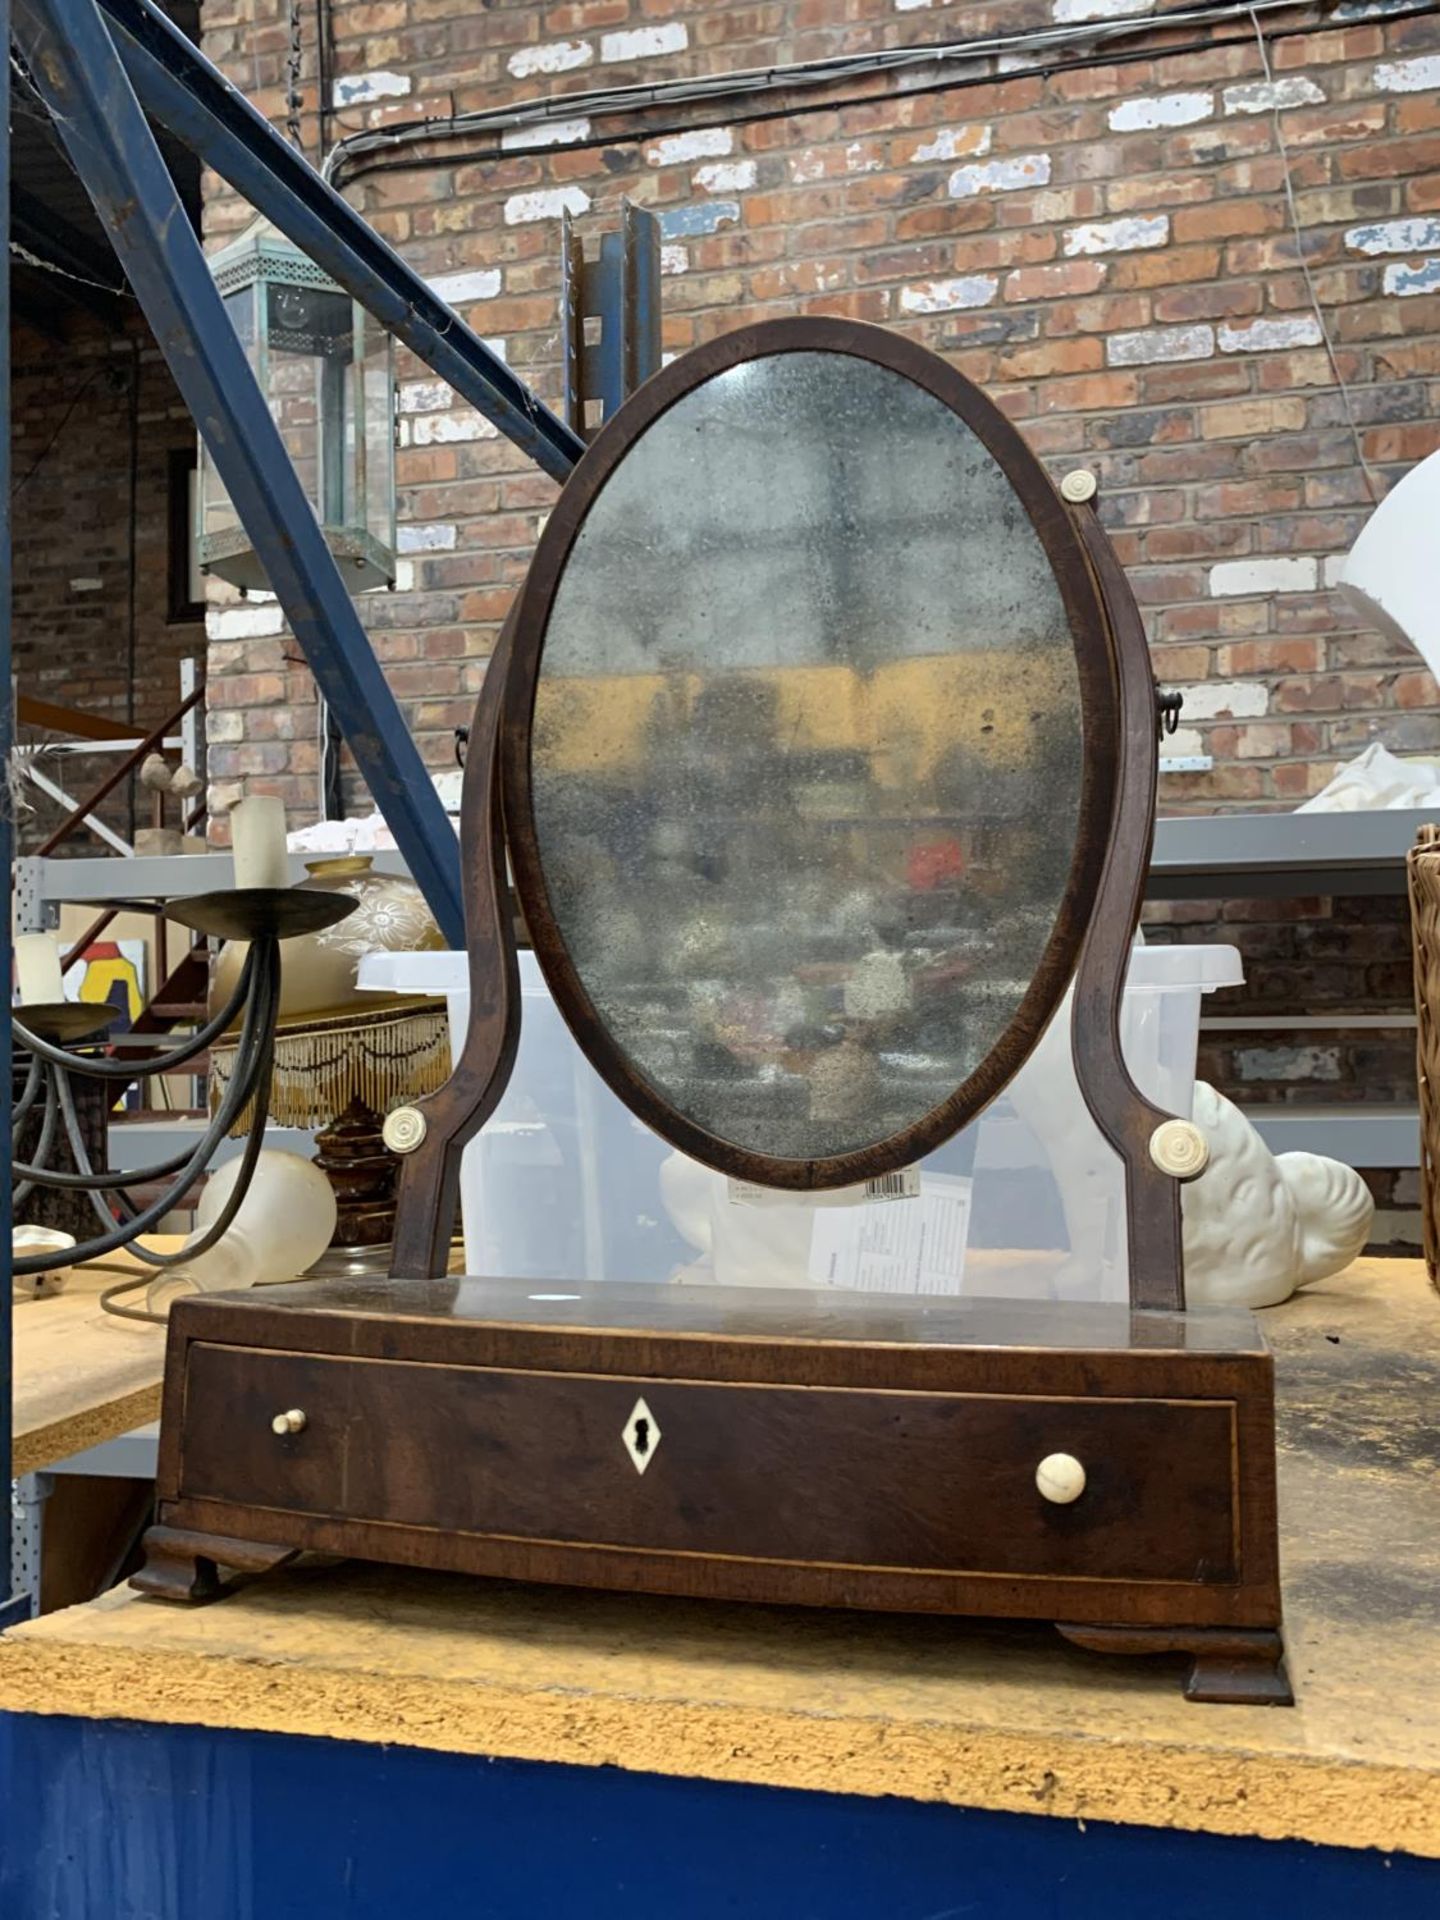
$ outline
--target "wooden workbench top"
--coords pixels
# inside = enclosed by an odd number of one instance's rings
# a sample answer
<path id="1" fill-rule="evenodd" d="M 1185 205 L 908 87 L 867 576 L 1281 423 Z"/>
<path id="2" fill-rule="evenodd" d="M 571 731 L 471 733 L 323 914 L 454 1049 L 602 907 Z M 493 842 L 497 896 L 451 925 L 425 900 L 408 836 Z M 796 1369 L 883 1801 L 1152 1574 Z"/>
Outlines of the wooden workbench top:
<path id="1" fill-rule="evenodd" d="M 158 1418 L 165 1343 L 164 1329 L 121 1319 L 101 1309 L 99 1292 L 124 1278 L 120 1272 L 95 1268 L 74 1271 L 63 1294 L 20 1302 L 14 1308 L 13 1472 L 18 1475 L 36 1471 Z M 162 1250 L 180 1243 L 175 1237 L 157 1236 L 148 1243 Z M 139 1270 L 139 1262 L 118 1254 L 113 1264 Z M 143 1294 L 131 1297 L 127 1304 L 143 1304 Z"/>
<path id="2" fill-rule="evenodd" d="M 1440 1424 L 1440 1307 L 1416 1262 L 1364 1262 L 1265 1318 L 1280 1362 L 1287 1630 L 1296 1710 L 1191 1706 L 1169 1661 L 1114 1661 L 1072 1650 L 1045 1628 L 736 1607 L 520 1587 L 370 1567 L 309 1565 L 258 1583 L 214 1607 L 188 1611 L 123 1592 L 18 1629 L 0 1642 L 0 1709 L 255 1729 L 452 1751 L 924 1800 L 1013 1811 L 1318 1841 L 1440 1857 Z"/>

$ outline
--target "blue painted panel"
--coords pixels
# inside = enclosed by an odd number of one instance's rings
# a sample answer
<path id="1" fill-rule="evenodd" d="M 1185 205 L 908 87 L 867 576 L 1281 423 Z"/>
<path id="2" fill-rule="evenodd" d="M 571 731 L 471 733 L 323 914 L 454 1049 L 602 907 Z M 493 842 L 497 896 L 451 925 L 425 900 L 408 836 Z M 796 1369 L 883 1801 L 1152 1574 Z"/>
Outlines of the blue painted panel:
<path id="1" fill-rule="evenodd" d="M 1323 1848 L 1162 1832 L 915 1804 L 387 1749 L 334 1741 L 26 1716 L 0 1716 L 0 1914 L 7 1920 L 430 1920 L 779 1920 L 1243 1920 L 1273 1912 L 1345 1920 L 1365 1911 L 1397 1920 L 1440 1912 L 1440 1863 Z"/>

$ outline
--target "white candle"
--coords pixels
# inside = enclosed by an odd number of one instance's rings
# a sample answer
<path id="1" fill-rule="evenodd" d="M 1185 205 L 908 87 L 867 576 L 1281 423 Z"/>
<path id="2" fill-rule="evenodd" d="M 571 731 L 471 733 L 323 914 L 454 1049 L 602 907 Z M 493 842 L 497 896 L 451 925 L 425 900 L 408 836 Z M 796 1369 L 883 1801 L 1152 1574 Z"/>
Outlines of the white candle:
<path id="1" fill-rule="evenodd" d="M 289 884 L 284 802 L 276 796 L 254 795 L 241 800 L 230 811 L 236 888 L 286 888 Z"/>
<path id="2" fill-rule="evenodd" d="M 23 1006 L 57 1005 L 64 999 L 59 948 L 53 935 L 45 932 L 18 934 L 13 941 L 20 1002 Z"/>

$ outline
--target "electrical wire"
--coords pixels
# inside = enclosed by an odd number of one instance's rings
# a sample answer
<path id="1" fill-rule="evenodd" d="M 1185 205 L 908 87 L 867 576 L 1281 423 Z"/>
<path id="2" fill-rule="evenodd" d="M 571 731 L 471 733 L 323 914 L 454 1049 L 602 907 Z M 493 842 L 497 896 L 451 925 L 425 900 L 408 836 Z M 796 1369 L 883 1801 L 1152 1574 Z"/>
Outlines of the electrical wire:
<path id="1" fill-rule="evenodd" d="M 1378 505 L 1385 493 L 1367 458 L 1348 386 L 1343 374 L 1329 324 L 1321 303 L 1306 251 L 1306 231 L 1301 220 L 1294 188 L 1291 165 L 1278 103 L 1274 91 L 1274 81 L 1268 46 L 1256 6 L 1248 8 L 1266 84 L 1272 89 L 1270 110 L 1276 144 L 1282 167 L 1283 187 L 1300 268 L 1353 441 L 1358 465 L 1374 503 Z"/>
<path id="2" fill-rule="evenodd" d="M 34 477 L 57 443 L 82 400 L 98 378 L 102 369 L 96 366 L 82 383 L 49 440 L 19 481 L 12 486 L 10 499 L 14 501 Z"/>
<path id="3" fill-rule="evenodd" d="M 1252 14 L 1310 11 L 1305 0 L 1215 0 L 1167 11 L 873 51 L 664 81 L 539 96 L 503 107 L 413 121 L 350 133 L 329 148 L 321 172 L 333 184 L 379 165 L 360 167 L 365 158 L 429 141 L 468 134 L 503 133 L 560 119 L 613 117 L 659 106 L 680 106 L 784 93 L 816 91 L 842 81 L 908 73 L 931 66 L 972 68 L 937 78 L 932 88 L 912 83 L 907 91 L 948 90 L 997 78 L 1018 78 L 1025 70 L 1011 63 L 998 76 L 992 66 L 977 74 L 973 63 L 1010 61 L 1027 52 L 1038 55 L 1036 70 L 1044 70 L 1043 55 L 1078 47 L 1100 49 L 1095 58 L 1114 59 L 1114 49 L 1128 38 L 1153 35 L 1159 30 L 1246 22 Z M 815 111 L 788 102 L 777 109 L 725 114 L 727 124 Z M 511 143 L 503 149 L 507 159 L 531 152 L 554 152 L 554 144 L 538 141 L 532 147 Z M 1433 0 L 1419 0 L 1415 6 L 1387 16 L 1392 19 L 1440 11 Z M 615 144 L 615 135 L 564 143 L 566 151 Z M 647 125 L 642 137 L 653 138 L 660 131 L 691 130 L 710 123 L 689 121 L 661 129 Z M 871 102 L 874 93 L 821 104 L 827 108 Z M 1168 45 L 1167 56 L 1184 50 Z M 479 152 L 464 159 L 493 157 Z"/>

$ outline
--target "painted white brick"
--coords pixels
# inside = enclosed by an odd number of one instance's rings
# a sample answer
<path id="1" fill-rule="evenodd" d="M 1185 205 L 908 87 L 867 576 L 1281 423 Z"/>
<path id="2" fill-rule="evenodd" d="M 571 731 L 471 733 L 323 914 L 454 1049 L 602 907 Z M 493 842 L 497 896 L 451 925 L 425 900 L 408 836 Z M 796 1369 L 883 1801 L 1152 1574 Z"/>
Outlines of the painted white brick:
<path id="1" fill-rule="evenodd" d="M 947 189 L 951 198 L 971 197 L 986 191 L 1009 191 L 1047 185 L 1051 175 L 1051 160 L 1048 154 L 1032 154 L 992 160 L 958 168 L 950 176 Z"/>
<path id="2" fill-rule="evenodd" d="M 600 55 L 602 62 L 613 63 L 663 55 L 684 51 L 688 45 L 688 28 L 682 23 L 667 24 L 608 33 L 601 38 Z"/>
<path id="3" fill-rule="evenodd" d="M 1239 1078 L 1249 1081 L 1294 1081 L 1307 1080 L 1338 1081 L 1341 1076 L 1339 1049 L 1335 1047 L 1312 1047 L 1263 1047 L 1239 1049 L 1235 1055 Z"/>
<path id="4" fill-rule="evenodd" d="M 490 336 L 492 337 L 483 337 L 483 344 L 487 347 L 500 359 L 508 364 L 508 342 L 503 338 Z"/>
<path id="5" fill-rule="evenodd" d="M 591 131 L 591 122 L 587 117 L 565 120 L 558 119 L 535 122 L 502 130 L 500 142 L 502 150 L 540 146 L 563 146 L 577 143 L 588 138 Z"/>
<path id="6" fill-rule="evenodd" d="M 1246 718 L 1264 715 L 1268 710 L 1268 690 L 1263 683 L 1256 681 L 1233 681 L 1229 682 L 1204 682 L 1183 688 L 1184 702 L 1181 715 L 1186 719 Z"/>
<path id="7" fill-rule="evenodd" d="M 1184 126 L 1209 118 L 1214 112 L 1214 96 L 1210 91 L 1197 92 L 1181 92 L 1162 96 L 1125 101 L 1110 110 L 1108 120 L 1111 129 L 1120 132 Z"/>
<path id="8" fill-rule="evenodd" d="M 1215 347 L 1215 330 L 1207 324 L 1163 327 L 1111 335 L 1106 341 L 1108 363 L 1113 366 L 1135 365 L 1174 361 L 1188 361 L 1212 357 Z"/>
<path id="9" fill-rule="evenodd" d="M 733 130 L 726 128 L 700 128 L 664 137 L 648 145 L 644 154 L 648 164 L 658 167 L 688 163 L 705 159 L 727 156 L 733 152 L 734 139 Z"/>
<path id="10" fill-rule="evenodd" d="M 1394 263 L 1386 266 L 1383 284 L 1385 293 L 1405 297 L 1440 292 L 1440 259 L 1432 259 L 1413 266 L 1408 263 Z"/>
<path id="11" fill-rule="evenodd" d="M 1067 24 L 1126 17 L 1151 12 L 1155 0 L 1053 0 L 1052 17 L 1057 24 Z"/>
<path id="12" fill-rule="evenodd" d="M 1324 557 L 1321 564 L 1321 585 L 1326 588 L 1338 587 L 1342 579 L 1347 558 L 1347 554 L 1333 554 Z"/>
<path id="13" fill-rule="evenodd" d="M 933 4 L 933 0 L 894 0 L 896 10 L 902 12 L 913 11 L 928 8 Z"/>
<path id="14" fill-rule="evenodd" d="M 932 138 L 916 149 L 911 157 L 913 163 L 949 160 L 968 155 L 981 156 L 989 152 L 992 142 L 992 129 L 988 126 L 963 125 L 958 127 L 937 129 Z"/>
<path id="15" fill-rule="evenodd" d="M 1240 327 L 1222 323 L 1218 330 L 1218 343 L 1222 351 L 1227 353 L 1305 348 L 1323 344 L 1323 333 L 1318 320 L 1313 314 L 1289 318 L 1254 320 Z"/>
<path id="16" fill-rule="evenodd" d="M 416 583 L 415 561 L 407 558 L 398 558 L 395 563 L 394 592 L 409 592 L 414 590 Z"/>
<path id="17" fill-rule="evenodd" d="M 397 553 L 406 554 L 454 550 L 458 538 L 455 524 L 415 524 L 397 526 Z"/>
<path id="18" fill-rule="evenodd" d="M 1411 217 L 1353 227 L 1345 232 L 1345 244 L 1350 250 L 1373 256 L 1389 253 L 1416 253 L 1440 249 L 1440 219 L 1428 219 Z"/>
<path id="19" fill-rule="evenodd" d="M 217 641 L 239 640 L 275 636 L 285 630 L 284 614 L 277 602 L 255 607 L 247 603 L 208 609 L 206 617 L 206 632 L 209 639 Z"/>
<path id="20" fill-rule="evenodd" d="M 660 267 L 662 275 L 678 275 L 688 271 L 690 263 L 688 249 L 680 245 L 671 244 L 662 246 L 660 252 Z"/>
<path id="21" fill-rule="evenodd" d="M 589 64 L 594 58 L 593 45 L 586 41 L 563 41 L 541 45 L 526 46 L 511 54 L 507 61 L 508 70 L 514 77 L 524 79 L 539 74 L 553 74 L 573 70 Z"/>
<path id="22" fill-rule="evenodd" d="M 452 306 L 458 306 L 499 296 L 502 288 L 502 273 L 496 269 L 476 269 L 448 273 L 431 278 L 428 283 L 433 292 Z"/>
<path id="23" fill-rule="evenodd" d="M 1322 89 L 1311 79 L 1301 76 L 1288 76 L 1277 80 L 1241 83 L 1225 89 L 1223 95 L 1223 109 L 1226 114 L 1279 111 L 1304 105 L 1324 103 L 1326 97 Z"/>
<path id="24" fill-rule="evenodd" d="M 899 303 L 902 311 L 920 314 L 934 313 L 983 307 L 993 301 L 998 289 L 998 278 L 988 275 L 974 275 L 916 283 L 900 289 Z"/>
<path id="25" fill-rule="evenodd" d="M 1277 592 L 1302 592 L 1315 590 L 1318 583 L 1318 564 L 1313 556 L 1277 556 L 1217 563 L 1210 570 L 1208 586 L 1211 597 L 1227 597 Z"/>
<path id="26" fill-rule="evenodd" d="M 1112 221 L 1087 223 L 1066 229 L 1064 237 L 1064 252 L 1067 257 L 1104 254 L 1164 246 L 1168 242 L 1170 231 L 1169 215 L 1157 214 L 1122 218 Z"/>
<path id="27" fill-rule="evenodd" d="M 1208 750 L 1205 738 L 1199 729 L 1180 726 L 1174 733 L 1165 735 L 1161 751 L 1163 758 L 1187 758 L 1203 756 Z"/>
<path id="28" fill-rule="evenodd" d="M 245 725 L 243 712 L 238 709 L 212 709 L 207 712 L 205 718 L 205 737 L 208 744 L 228 744 L 241 742 L 244 738 Z"/>
<path id="29" fill-rule="evenodd" d="M 448 408 L 453 404 L 453 391 L 445 381 L 438 379 L 426 379 L 401 383 L 398 390 L 398 411 L 406 415 L 428 413 Z"/>
<path id="30" fill-rule="evenodd" d="M 558 188 L 534 190 L 509 196 L 504 205 L 504 222 L 511 225 L 560 219 L 566 211 L 575 216 L 586 212 L 591 205 L 590 196 L 578 185 L 571 184 Z"/>
<path id="31" fill-rule="evenodd" d="M 1380 90 L 1396 92 L 1414 92 L 1440 89 L 1440 56 L 1428 55 L 1400 61 L 1376 64 L 1373 75 L 1374 83 Z"/>
<path id="32" fill-rule="evenodd" d="M 410 423 L 410 443 L 416 446 L 456 443 L 497 437 L 498 431 L 494 425 L 473 409 L 464 408 L 419 417 Z"/>
<path id="33" fill-rule="evenodd" d="M 757 177 L 757 164 L 752 158 L 739 161 L 709 163 L 698 168 L 692 177 L 694 185 L 707 192 L 716 193 L 742 191 L 754 187 Z"/>
<path id="34" fill-rule="evenodd" d="M 340 109 L 409 95 L 413 85 L 409 76 L 389 71 L 380 70 L 368 73 L 341 77 L 334 82 L 332 90 L 332 104 Z"/>

